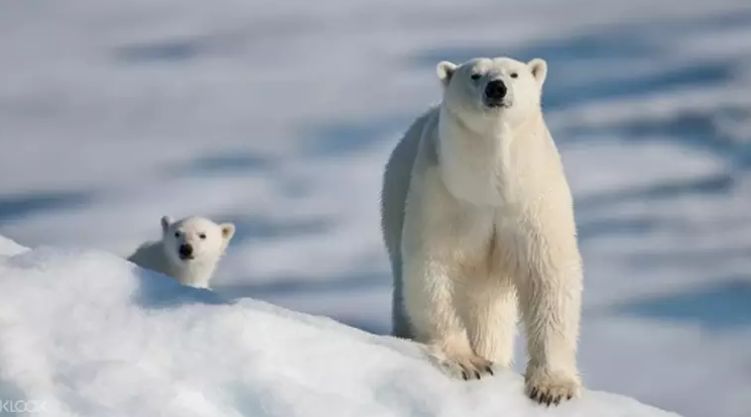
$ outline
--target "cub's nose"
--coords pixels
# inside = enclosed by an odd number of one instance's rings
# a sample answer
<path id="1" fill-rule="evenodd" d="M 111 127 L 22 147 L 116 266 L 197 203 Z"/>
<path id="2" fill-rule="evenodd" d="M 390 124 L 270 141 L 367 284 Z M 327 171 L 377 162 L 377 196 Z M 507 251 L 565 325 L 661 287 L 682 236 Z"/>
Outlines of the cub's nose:
<path id="1" fill-rule="evenodd" d="M 181 244 L 179 248 L 179 253 L 181 257 L 188 257 L 192 255 L 193 253 L 193 249 L 192 245 L 188 244 Z"/>
<path id="2" fill-rule="evenodd" d="M 502 80 L 493 80 L 488 83 L 485 90 L 485 94 L 488 99 L 493 100 L 501 100 L 506 96 L 507 90 L 506 86 Z"/>

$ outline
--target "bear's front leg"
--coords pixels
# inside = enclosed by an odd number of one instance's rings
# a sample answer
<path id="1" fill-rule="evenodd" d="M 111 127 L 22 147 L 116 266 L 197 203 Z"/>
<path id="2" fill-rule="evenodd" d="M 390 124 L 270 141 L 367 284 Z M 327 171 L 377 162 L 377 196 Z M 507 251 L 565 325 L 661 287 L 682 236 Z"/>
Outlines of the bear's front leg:
<path id="1" fill-rule="evenodd" d="M 493 230 L 493 210 L 478 208 L 456 199 L 448 191 L 436 166 L 426 167 L 422 175 L 413 176 L 406 205 L 401 245 L 403 300 L 412 338 L 427 345 L 431 358 L 450 374 L 465 379 L 478 379 L 493 372 L 491 361 L 480 356 L 472 349 L 460 311 L 461 300 L 465 295 L 467 284 L 475 275 L 475 269 L 487 263 L 487 245 Z M 421 172 L 417 165 L 414 172 Z"/>
<path id="2" fill-rule="evenodd" d="M 506 274 L 490 273 L 476 275 L 471 279 L 474 281 L 464 286 L 465 294 L 463 298 L 461 310 L 470 343 L 474 352 L 481 356 L 490 360 L 497 366 L 505 368 L 510 368 L 512 364 L 514 341 L 517 322 L 517 307 L 516 292 L 512 278 Z"/>
<path id="3" fill-rule="evenodd" d="M 464 324 L 460 317 L 456 306 L 454 281 L 445 273 L 451 269 L 448 265 L 442 264 L 433 257 L 426 254 L 414 254 L 404 264 L 404 306 L 409 318 L 412 335 L 415 340 L 426 344 L 431 359 L 450 375 L 466 380 L 471 379 L 479 379 L 484 375 L 493 373 L 492 362 L 476 354 L 471 347 Z"/>
<path id="4" fill-rule="evenodd" d="M 581 383 L 576 364 L 576 356 L 581 304 L 582 275 L 581 264 L 573 228 L 561 229 L 559 223 L 557 228 L 542 229 L 530 234 L 525 258 L 528 269 L 517 274 L 517 283 L 520 305 L 526 328 L 529 359 L 525 377 L 527 395 L 534 400 L 547 405 L 576 397 L 580 394 Z"/>

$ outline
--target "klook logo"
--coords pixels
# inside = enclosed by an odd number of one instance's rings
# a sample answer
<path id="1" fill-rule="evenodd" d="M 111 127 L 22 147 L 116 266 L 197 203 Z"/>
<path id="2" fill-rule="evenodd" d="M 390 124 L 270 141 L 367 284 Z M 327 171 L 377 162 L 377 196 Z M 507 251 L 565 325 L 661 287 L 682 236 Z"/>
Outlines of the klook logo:
<path id="1" fill-rule="evenodd" d="M 46 411 L 46 401 L 26 400 L 0 400 L 0 414 L 33 413 L 37 413 Z"/>

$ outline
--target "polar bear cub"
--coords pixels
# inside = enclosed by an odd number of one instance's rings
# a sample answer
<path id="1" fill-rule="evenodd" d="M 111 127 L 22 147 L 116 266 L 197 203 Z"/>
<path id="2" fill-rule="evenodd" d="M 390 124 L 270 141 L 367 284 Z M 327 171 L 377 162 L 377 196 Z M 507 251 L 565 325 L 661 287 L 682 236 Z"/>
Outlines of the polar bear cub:
<path id="1" fill-rule="evenodd" d="M 549 405 L 579 395 L 581 385 L 576 362 L 582 283 L 582 267 L 577 243 L 572 198 L 557 149 L 545 124 L 540 102 L 548 65 L 540 58 L 525 63 L 510 58 L 477 58 L 460 65 L 447 62 L 438 63 L 437 74 L 443 86 L 443 101 L 416 120 L 391 155 L 385 171 L 382 195 L 382 227 L 394 277 L 393 320 L 395 335 L 426 343 L 434 359 L 452 374 L 468 379 L 492 373 L 491 363 L 506 366 L 511 364 L 518 305 L 525 326 L 529 359 L 525 376 L 527 396 Z"/>
<path id="2" fill-rule="evenodd" d="M 210 220 L 202 217 L 188 217 L 175 222 L 171 217 L 165 216 L 161 219 L 162 233 L 162 240 L 153 242 L 147 242 L 142 245 L 127 259 L 142 267 L 160 272 L 172 277 L 184 285 L 201 288 L 209 288 L 209 282 L 219 261 L 235 232 L 235 227 L 232 223 L 217 224 Z"/>

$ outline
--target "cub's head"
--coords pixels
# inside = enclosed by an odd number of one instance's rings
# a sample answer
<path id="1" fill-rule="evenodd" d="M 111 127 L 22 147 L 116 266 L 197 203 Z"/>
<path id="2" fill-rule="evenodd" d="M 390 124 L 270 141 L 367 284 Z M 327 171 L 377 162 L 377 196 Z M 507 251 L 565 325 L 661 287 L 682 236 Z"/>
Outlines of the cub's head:
<path id="1" fill-rule="evenodd" d="M 526 63 L 504 57 L 497 58 L 476 58 L 460 65 L 445 61 L 439 63 L 436 68 L 437 74 L 444 87 L 443 105 L 452 113 L 470 126 L 502 118 L 512 124 L 520 123 L 540 110 L 540 103 L 542 88 L 547 72 L 547 65 L 544 60 L 537 58 Z"/>
<path id="2" fill-rule="evenodd" d="M 217 224 L 208 219 L 200 217 L 190 217 L 177 221 L 168 216 L 164 216 L 161 220 L 163 234 L 162 241 L 164 249 L 169 259 L 176 265 L 189 265 L 195 263 L 207 263 L 216 262 L 223 253 L 235 233 L 235 227 L 232 223 Z"/>

